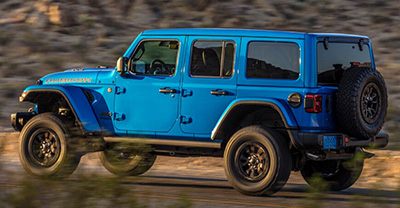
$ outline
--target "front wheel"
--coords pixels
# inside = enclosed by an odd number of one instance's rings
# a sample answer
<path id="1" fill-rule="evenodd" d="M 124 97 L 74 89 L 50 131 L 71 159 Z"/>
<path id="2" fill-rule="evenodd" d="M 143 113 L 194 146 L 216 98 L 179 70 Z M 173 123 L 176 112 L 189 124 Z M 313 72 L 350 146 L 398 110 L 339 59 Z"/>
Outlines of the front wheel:
<path id="1" fill-rule="evenodd" d="M 242 193 L 249 195 L 270 195 L 280 190 L 286 183 L 289 177 L 291 169 L 292 161 L 288 146 L 283 138 L 279 134 L 272 130 L 259 126 L 250 126 L 242 129 L 237 132 L 232 136 L 227 145 L 224 154 L 224 167 L 228 179 L 235 189 Z"/>
<path id="2" fill-rule="evenodd" d="M 301 174 L 306 182 L 311 186 L 319 186 L 313 183 L 313 178 L 317 177 L 321 177 L 328 185 L 329 191 L 338 191 L 343 190 L 350 187 L 357 181 L 361 174 L 363 169 L 364 159 L 357 160 L 351 159 L 353 160 L 337 160 L 315 161 L 307 161 L 305 165 L 301 170 Z"/>
<path id="3" fill-rule="evenodd" d="M 40 177 L 53 178 L 64 178 L 72 174 L 77 167 L 81 156 L 68 149 L 67 139 L 69 136 L 67 129 L 61 120 L 55 115 L 48 113 L 40 114 L 32 118 L 23 128 L 19 137 L 19 154 L 21 163 L 23 167 L 29 174 Z"/>
<path id="4" fill-rule="evenodd" d="M 154 163 L 156 159 L 156 155 L 149 153 L 149 151 L 142 147 L 119 143 L 108 143 L 105 150 L 99 153 L 99 157 L 103 165 L 107 170 L 116 175 L 121 176 L 134 176 L 139 175 L 144 173 L 150 169 Z"/>

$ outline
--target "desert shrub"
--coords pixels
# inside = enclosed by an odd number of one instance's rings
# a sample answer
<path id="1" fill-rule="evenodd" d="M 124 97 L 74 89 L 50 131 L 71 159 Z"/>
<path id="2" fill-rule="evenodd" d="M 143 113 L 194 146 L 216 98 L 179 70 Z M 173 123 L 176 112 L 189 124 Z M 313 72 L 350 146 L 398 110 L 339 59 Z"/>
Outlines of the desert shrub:
<path id="1" fill-rule="evenodd" d="M 329 185 L 323 178 L 316 174 L 312 177 L 311 181 L 311 185 L 307 188 L 307 194 L 305 198 L 303 200 L 304 206 L 309 207 L 317 208 L 322 207 L 324 207 L 323 203 L 326 193 L 329 189 Z"/>
<path id="2" fill-rule="evenodd" d="M 0 156 L 1 156 L 4 150 L 5 143 L 4 140 L 4 136 L 0 136 Z M 2 169 L 2 164 L 0 159 L 0 173 Z"/>
<path id="3" fill-rule="evenodd" d="M 34 53 L 44 53 L 48 51 L 49 49 L 49 48 L 47 44 L 39 34 L 36 34 L 32 32 L 27 32 L 22 35 L 22 39 L 21 43 L 28 48 L 29 52 Z"/>
<path id="4" fill-rule="evenodd" d="M 97 19 L 96 17 L 91 16 L 87 14 L 82 14 L 80 15 L 79 16 L 79 21 L 81 25 L 83 25 L 88 28 L 93 28 L 95 23 L 96 23 Z"/>
<path id="5" fill-rule="evenodd" d="M 400 208 L 400 181 L 398 182 L 397 191 L 396 189 L 397 193 L 397 202 Z"/>
<path id="6" fill-rule="evenodd" d="M 400 118 L 397 116 L 400 115 L 400 110 L 397 106 L 396 103 L 389 103 L 389 105 L 387 111 L 386 121 L 385 123 L 384 130 L 388 132 L 390 137 L 389 138 L 389 144 L 387 148 L 385 149 L 396 149 L 396 150 L 400 149 L 400 128 L 399 130 L 398 125 L 400 122 Z"/>
<path id="7" fill-rule="evenodd" d="M 392 48 L 396 49 L 400 47 L 400 35 L 393 35 L 391 36 L 390 36 L 384 39 L 380 40 L 380 43 L 386 47 L 391 48 Z"/>
<path id="8" fill-rule="evenodd" d="M 79 175 L 76 181 L 69 182 L 69 186 L 64 187 L 65 194 L 67 199 L 62 202 L 63 207 L 131 207 L 138 207 L 138 203 L 131 190 L 122 184 L 122 179 L 113 177 L 110 178 L 102 176 L 94 175 Z"/>
<path id="9" fill-rule="evenodd" d="M 149 201 L 145 199 L 138 200 L 138 196 L 133 192 L 134 188 L 125 184 L 124 179 L 119 177 L 107 176 L 82 172 L 78 172 L 69 178 L 64 180 L 60 180 L 40 179 L 23 176 L 22 178 L 12 182 L 15 186 L 11 188 L 3 189 L 0 185 L 0 207 L 31 208 L 39 208 L 44 204 L 48 207 L 57 207 L 61 208 L 78 207 L 92 208 L 103 207 L 141 208 L 148 207 Z M 188 197 L 181 195 L 177 200 L 170 204 L 165 204 L 163 207 L 185 208 L 192 207 L 192 202 Z M 120 144 L 120 147 L 128 148 L 133 150 L 138 154 L 144 154 L 152 150 L 149 146 L 142 144 Z M 3 139 L 0 137 L 0 153 L 1 155 L 3 145 L 2 144 Z"/>
<path id="10" fill-rule="evenodd" d="M 61 60 L 58 58 L 50 56 L 47 56 L 42 59 L 43 63 L 51 67 L 55 70 L 58 70 L 62 68 L 62 60 Z"/>
<path id="11" fill-rule="evenodd" d="M 0 59 L 0 78 L 4 77 L 6 75 L 6 71 L 8 62 L 5 60 Z"/>
<path id="12" fill-rule="evenodd" d="M 17 184 L 20 184 L 18 188 L 13 190 L 8 190 L 5 194 L 1 195 L 1 200 L 4 206 L 8 207 L 35 208 L 43 204 L 50 207 L 130 207 L 144 207 L 139 205 L 131 190 L 122 184 L 121 178 L 111 178 L 95 175 L 80 175 L 74 180 L 60 181 L 32 179 L 30 178 L 24 178 Z"/>
<path id="13" fill-rule="evenodd" d="M 307 5 L 300 1 L 288 1 L 287 3 L 288 7 L 294 11 L 295 12 L 302 11 L 306 9 L 307 7 Z"/>
<path id="14" fill-rule="evenodd" d="M 128 46 L 124 44 L 117 44 L 111 49 L 111 53 L 109 54 L 113 55 L 111 57 L 114 64 L 118 58 L 119 57 L 123 55 L 126 50 L 127 50 Z"/>
<path id="15" fill-rule="evenodd" d="M 89 51 L 89 46 L 87 42 L 87 38 L 86 38 L 82 36 L 78 41 L 71 45 L 71 49 L 78 54 L 82 56 L 86 56 Z"/>
<path id="16" fill-rule="evenodd" d="M 381 14 L 373 14 L 375 15 L 371 15 L 370 18 L 371 22 L 377 24 L 381 24 L 390 23 L 392 22 L 392 18 L 390 16 L 386 16 Z"/>
<path id="17" fill-rule="evenodd" d="M 13 36 L 10 34 L 6 32 L 2 31 L 0 31 L 0 46 L 6 46 L 13 40 Z"/>

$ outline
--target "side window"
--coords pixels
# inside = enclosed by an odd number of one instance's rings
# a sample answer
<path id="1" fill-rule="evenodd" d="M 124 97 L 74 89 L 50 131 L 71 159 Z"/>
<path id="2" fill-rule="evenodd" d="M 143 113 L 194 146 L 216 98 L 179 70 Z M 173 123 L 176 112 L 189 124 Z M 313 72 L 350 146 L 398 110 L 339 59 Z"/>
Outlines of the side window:
<path id="1" fill-rule="evenodd" d="M 175 73 L 176 69 L 179 46 L 179 42 L 175 40 L 150 40 L 141 42 L 135 51 L 134 55 L 130 58 L 130 71 L 135 74 L 140 75 L 152 75 L 171 76 Z"/>
<path id="2" fill-rule="evenodd" d="M 295 43 L 281 42 L 250 42 L 248 46 L 247 58 L 246 75 L 249 78 L 280 79 L 289 80 L 296 80 L 299 76 L 300 54 L 299 46 Z"/>
<path id="3" fill-rule="evenodd" d="M 195 41 L 193 45 L 191 59 L 190 76 L 200 76 L 221 78 L 226 77 L 231 77 L 233 73 L 235 52 L 235 43 L 232 41 Z"/>

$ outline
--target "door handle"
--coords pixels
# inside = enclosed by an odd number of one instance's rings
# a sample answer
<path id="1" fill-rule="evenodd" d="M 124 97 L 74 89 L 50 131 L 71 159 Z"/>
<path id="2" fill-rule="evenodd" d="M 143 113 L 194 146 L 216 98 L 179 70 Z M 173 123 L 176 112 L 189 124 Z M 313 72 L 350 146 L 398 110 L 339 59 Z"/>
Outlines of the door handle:
<path id="1" fill-rule="evenodd" d="M 211 93 L 211 95 L 229 95 L 229 92 L 227 91 L 222 91 L 212 90 Z"/>
<path id="2" fill-rule="evenodd" d="M 176 90 L 174 89 L 159 89 L 159 92 L 162 93 L 176 93 Z"/>

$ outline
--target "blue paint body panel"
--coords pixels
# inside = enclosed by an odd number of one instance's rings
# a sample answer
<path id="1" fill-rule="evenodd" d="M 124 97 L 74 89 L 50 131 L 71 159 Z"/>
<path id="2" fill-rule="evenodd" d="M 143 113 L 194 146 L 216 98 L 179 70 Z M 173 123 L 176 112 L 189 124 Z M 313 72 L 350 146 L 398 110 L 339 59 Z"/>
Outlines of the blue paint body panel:
<path id="1" fill-rule="evenodd" d="M 85 131 L 109 133 L 120 136 L 144 137 L 166 139 L 210 141 L 231 107 L 241 102 L 260 102 L 269 103 L 279 108 L 288 128 L 304 132 L 333 132 L 337 131 L 332 109 L 327 109 L 325 103 L 334 104 L 328 97 L 333 97 L 337 88 L 317 85 L 317 58 L 316 46 L 317 42 L 326 37 L 346 41 L 361 39 L 367 40 L 370 47 L 373 67 L 375 67 L 371 44 L 368 37 L 363 36 L 340 34 L 285 32 L 254 30 L 218 29 L 163 29 L 144 31 L 135 39 L 123 56 L 130 59 L 139 43 L 146 40 L 175 40 L 179 42 L 179 48 L 176 72 L 173 76 L 148 76 L 129 73 L 125 76 L 121 76 L 114 68 L 73 69 L 62 72 L 50 74 L 42 78 L 42 85 L 30 86 L 25 91 L 55 90 L 63 94 L 72 106 Z M 247 50 L 251 41 L 283 42 L 296 44 L 299 49 L 299 77 L 295 80 L 263 79 L 248 78 L 246 74 Z M 197 40 L 227 40 L 235 42 L 234 68 L 232 76 L 225 78 L 195 77 L 190 75 L 190 65 L 193 43 Z M 305 94 L 318 94 L 323 96 L 323 111 L 319 113 L 306 113 L 303 104 L 298 107 L 291 107 L 287 100 L 291 93 L 299 93 L 303 102 Z M 228 91 L 227 95 L 212 95 L 210 91 Z M 90 104 L 83 91 L 90 92 L 94 100 Z M 160 93 L 158 89 L 175 89 L 174 93 Z"/>

